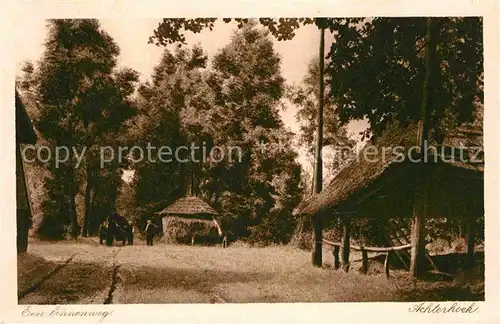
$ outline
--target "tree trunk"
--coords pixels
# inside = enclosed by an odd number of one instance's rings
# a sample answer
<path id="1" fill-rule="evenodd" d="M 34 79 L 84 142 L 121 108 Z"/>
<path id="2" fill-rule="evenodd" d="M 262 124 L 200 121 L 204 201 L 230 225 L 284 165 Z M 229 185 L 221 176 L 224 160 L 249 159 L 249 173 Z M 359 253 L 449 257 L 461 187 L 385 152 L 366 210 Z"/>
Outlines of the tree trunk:
<path id="1" fill-rule="evenodd" d="M 94 236 L 99 231 L 100 225 L 102 221 L 103 220 L 99 219 L 99 222 L 96 227 L 95 220 L 96 219 L 90 218 L 89 217 L 88 231 L 89 235 Z M 91 214 L 92 216 L 92 212 L 98 208 L 98 206 L 95 201 L 95 198 L 97 194 L 98 190 L 97 186 L 95 186 L 92 191 L 91 194 L 90 204 L 91 210 Z"/>
<path id="2" fill-rule="evenodd" d="M 314 216 L 313 217 L 313 225 L 314 229 L 313 234 L 313 248 L 314 250 L 312 256 L 312 261 L 314 266 L 321 267 L 322 265 L 322 226 L 321 219 L 320 215 L 316 215 Z"/>
<path id="3" fill-rule="evenodd" d="M 68 184 L 69 206 L 69 210 L 71 222 L 71 236 L 76 239 L 79 233 L 80 229 L 78 222 L 78 218 L 76 208 L 76 204 L 75 200 L 77 191 L 75 187 L 76 183 L 75 171 L 72 158 L 69 158 L 67 166 L 68 176 Z M 69 133 L 66 143 L 67 147 L 72 148 L 74 147 L 73 137 Z M 73 131 L 75 121 L 70 118 L 68 125 L 68 130 Z"/>
<path id="4" fill-rule="evenodd" d="M 76 196 L 76 191 L 74 187 L 74 177 L 72 176 L 69 181 L 69 202 L 71 222 L 72 231 L 71 233 L 72 237 L 76 239 L 78 235 L 80 230 L 78 222 L 78 218 L 76 208 L 76 204 L 75 200 Z"/>
<path id="5" fill-rule="evenodd" d="M 91 171 L 89 167 L 87 167 L 87 177 L 84 201 L 84 205 L 85 211 L 83 225 L 82 236 L 87 237 L 89 234 L 89 222 L 91 217 L 92 205 L 92 193 L 93 189 L 94 175 L 92 171 Z"/>
<path id="6" fill-rule="evenodd" d="M 426 186 L 427 186 L 426 179 L 421 179 L 417 184 L 418 187 L 415 196 L 411 234 L 411 250 L 410 271 L 413 277 L 420 277 L 424 272 L 426 264 L 425 251 L 425 238 L 424 229 L 427 210 L 428 194 Z M 425 171 L 419 173 L 422 175 Z"/>
<path id="7" fill-rule="evenodd" d="M 322 190 L 322 157 L 323 135 L 323 125 L 324 103 L 324 53 L 325 31 L 323 27 L 320 31 L 319 70 L 319 101 L 318 105 L 317 126 L 316 142 L 315 153 L 315 162 L 314 169 L 313 182 L 314 194 L 319 194 Z"/>
<path id="8" fill-rule="evenodd" d="M 436 71 L 435 67 L 436 41 L 436 33 L 437 29 L 434 22 L 434 19 L 429 17 L 427 21 L 426 51 L 425 64 L 425 73 L 422 96 L 421 109 L 421 119 L 419 124 L 418 133 L 417 144 L 420 148 L 421 167 L 418 171 L 414 200 L 412 227 L 411 248 L 411 258 L 410 271 L 413 277 L 419 277 L 425 269 L 425 239 L 424 228 L 427 211 L 428 197 L 428 177 L 426 168 L 422 158 L 424 150 L 427 146 L 428 136 L 428 125 L 431 108 L 432 100 L 435 91 L 433 83 Z"/>
<path id="9" fill-rule="evenodd" d="M 339 256 L 340 247 L 337 245 L 335 245 L 333 249 L 334 264 L 334 268 L 335 270 L 339 269 L 340 265 L 340 261 Z"/>
<path id="10" fill-rule="evenodd" d="M 313 180 L 314 194 L 320 193 L 322 189 L 322 157 L 323 135 L 323 121 L 324 99 L 324 53 L 325 31 L 323 27 L 320 30 L 319 67 L 319 100 L 317 122 L 317 130 L 315 154 L 315 162 Z M 314 215 L 313 220 L 314 230 L 313 234 L 314 242 L 314 248 L 312 258 L 314 266 L 322 266 L 322 224 L 320 215 Z"/>

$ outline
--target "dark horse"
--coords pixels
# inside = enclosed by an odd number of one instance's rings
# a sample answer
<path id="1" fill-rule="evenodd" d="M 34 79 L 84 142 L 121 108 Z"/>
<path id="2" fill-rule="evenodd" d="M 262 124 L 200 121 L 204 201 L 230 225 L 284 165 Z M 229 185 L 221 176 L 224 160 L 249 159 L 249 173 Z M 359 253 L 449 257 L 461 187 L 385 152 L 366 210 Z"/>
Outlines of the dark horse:
<path id="1" fill-rule="evenodd" d="M 107 246 L 112 246 L 114 241 L 121 241 L 123 246 L 124 246 L 127 241 L 127 233 L 129 224 L 126 218 L 115 212 L 113 212 L 101 226 L 100 231 L 100 245 L 105 239 Z"/>

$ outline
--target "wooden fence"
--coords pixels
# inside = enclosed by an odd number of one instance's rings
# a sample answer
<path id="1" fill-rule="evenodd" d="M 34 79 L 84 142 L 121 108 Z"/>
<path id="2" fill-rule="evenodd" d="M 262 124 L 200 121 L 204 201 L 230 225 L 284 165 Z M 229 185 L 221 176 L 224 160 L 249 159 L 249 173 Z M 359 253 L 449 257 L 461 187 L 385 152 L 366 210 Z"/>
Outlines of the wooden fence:
<path id="1" fill-rule="evenodd" d="M 362 272 L 366 274 L 368 271 L 368 252 L 383 253 L 386 255 L 384 264 L 385 272 L 386 276 L 389 277 L 389 259 L 392 252 L 402 251 L 411 249 L 411 244 L 407 244 L 399 246 L 391 247 L 367 247 L 363 246 L 349 245 L 349 248 L 357 251 L 361 251 L 362 255 Z M 322 242 L 333 247 L 334 268 L 337 269 L 340 267 L 340 262 L 339 253 L 341 248 L 344 247 L 342 243 L 330 241 L 326 239 L 322 239 Z M 349 271 L 349 253 L 347 249 L 343 249 L 342 264 L 345 271 Z"/>

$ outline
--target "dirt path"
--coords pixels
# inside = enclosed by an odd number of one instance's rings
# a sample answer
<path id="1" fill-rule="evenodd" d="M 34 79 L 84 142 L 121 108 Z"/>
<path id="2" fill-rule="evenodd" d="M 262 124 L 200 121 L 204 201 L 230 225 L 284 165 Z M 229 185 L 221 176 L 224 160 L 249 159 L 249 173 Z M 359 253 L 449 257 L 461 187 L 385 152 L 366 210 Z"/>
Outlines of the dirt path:
<path id="1" fill-rule="evenodd" d="M 112 267 L 113 269 L 109 287 L 109 291 L 107 296 L 105 300 L 104 299 L 104 304 L 113 304 L 114 298 L 114 293 L 121 281 L 121 277 L 119 273 L 120 264 L 118 264 L 117 257 L 121 250 L 117 250 L 117 251 L 113 256 L 113 263 Z"/>
<path id="2" fill-rule="evenodd" d="M 65 266 L 72 261 L 76 254 L 73 254 L 71 257 L 67 258 L 64 262 L 57 266 L 51 271 L 46 275 L 40 278 L 40 280 L 35 283 L 28 288 L 24 290 L 19 291 L 18 294 L 18 299 L 20 300 L 22 299 L 29 294 L 34 292 L 41 287 L 42 284 L 47 280 L 54 276 L 58 272 Z"/>
<path id="3" fill-rule="evenodd" d="M 31 282 L 27 287 L 21 290 L 18 295 L 19 304 L 100 304 L 113 302 L 113 293 L 116 288 L 117 282 L 119 265 L 117 261 L 117 256 L 120 252 L 120 248 L 103 249 L 97 253 L 98 259 L 93 253 L 89 253 L 88 246 L 80 245 L 80 252 L 74 254 L 60 262 L 44 261 L 49 264 L 45 267 L 50 267 L 54 268 L 48 274 L 44 274 L 37 269 L 29 273 L 29 275 L 21 280 Z M 52 255 L 45 255 L 48 260 L 51 260 Z"/>
<path id="4" fill-rule="evenodd" d="M 360 266 L 353 263 L 352 271 L 346 272 L 310 267 L 310 253 L 285 247 L 254 248 L 238 247 L 223 249 L 211 247 L 163 245 L 147 246 L 139 241 L 137 245 L 121 247 L 109 247 L 93 243 L 70 242 L 50 243 L 39 242 L 30 244 L 28 253 L 18 257 L 19 304 L 110 304 L 225 303 L 288 302 L 333 302 L 451 300 L 484 300 L 484 277 L 482 271 L 468 273 L 461 282 L 420 282 L 417 291 L 408 285 L 406 274 L 392 271 L 390 280 L 385 277 L 382 265 L 374 261 L 370 263 L 370 275 L 364 275 L 355 270 Z M 331 255 L 324 254 L 324 260 L 328 261 Z"/>

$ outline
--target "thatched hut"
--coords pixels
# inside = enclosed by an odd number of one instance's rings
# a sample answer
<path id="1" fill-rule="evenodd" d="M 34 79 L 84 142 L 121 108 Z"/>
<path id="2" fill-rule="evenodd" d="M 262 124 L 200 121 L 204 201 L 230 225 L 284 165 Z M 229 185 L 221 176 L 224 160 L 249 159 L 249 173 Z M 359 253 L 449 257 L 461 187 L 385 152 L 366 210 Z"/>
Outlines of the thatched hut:
<path id="1" fill-rule="evenodd" d="M 483 191 L 482 128 L 479 124 L 470 124 L 460 128 L 446 136 L 441 144 L 430 143 L 425 161 L 416 161 L 417 135 L 418 125 L 392 125 L 373 144 L 369 143 L 360 152 L 321 192 L 305 201 L 296 214 L 309 215 L 323 223 L 330 217 L 338 217 L 343 226 L 342 242 L 343 260 L 348 270 L 351 229 L 350 222 L 354 219 L 375 219 L 391 233 L 390 221 L 396 220 L 396 231 L 397 243 L 388 238 L 388 244 L 411 245 L 411 267 L 426 268 L 423 248 L 425 245 L 423 223 L 427 219 L 459 219 L 467 224 L 467 253 L 472 257 L 474 250 L 474 241 L 478 220 L 484 217 Z M 316 227 L 315 238 L 316 250 L 321 250 L 322 234 L 321 225 Z M 411 220 L 408 222 L 397 222 L 398 219 Z"/>
<path id="2" fill-rule="evenodd" d="M 27 251 L 28 241 L 28 232 L 32 222 L 32 217 L 31 206 L 26 181 L 23 162 L 21 154 L 21 145 L 26 144 L 35 144 L 37 138 L 31 121 L 27 113 L 27 111 L 16 89 L 15 96 L 16 128 L 16 174 L 17 222 L 17 252 L 20 253 Z"/>
<path id="3" fill-rule="evenodd" d="M 195 242 L 202 243 L 212 243 L 219 242 L 222 235 L 222 231 L 216 219 L 218 213 L 203 200 L 195 196 L 188 196 L 177 200 L 157 214 L 162 218 L 163 231 L 165 240 L 170 243 L 189 243 L 194 244 Z"/>

